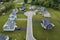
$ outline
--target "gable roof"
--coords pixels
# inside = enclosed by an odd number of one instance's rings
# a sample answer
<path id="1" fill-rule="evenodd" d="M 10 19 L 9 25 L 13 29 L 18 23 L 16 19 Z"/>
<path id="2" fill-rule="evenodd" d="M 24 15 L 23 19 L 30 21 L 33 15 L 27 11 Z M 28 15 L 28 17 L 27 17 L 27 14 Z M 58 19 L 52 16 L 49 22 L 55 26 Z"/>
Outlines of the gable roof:
<path id="1" fill-rule="evenodd" d="M 9 17 L 10 20 L 15 20 L 16 18 L 16 13 L 12 12 Z"/>
<path id="2" fill-rule="evenodd" d="M 29 7 L 29 9 L 33 9 L 37 8 L 33 5 Z"/>
<path id="3" fill-rule="evenodd" d="M 25 6 L 22 6 L 22 7 L 18 9 L 23 10 L 27 7 Z"/>
<path id="4" fill-rule="evenodd" d="M 42 12 L 46 10 L 46 8 L 44 7 L 42 7 L 37 10 L 41 10 Z"/>
<path id="5" fill-rule="evenodd" d="M 45 26 L 46 27 L 51 24 L 51 21 L 46 18 L 43 20 L 44 27 Z"/>
<path id="6" fill-rule="evenodd" d="M 7 40 L 7 38 L 8 36 L 1 34 L 0 35 L 0 40 Z"/>
<path id="7" fill-rule="evenodd" d="M 3 27 L 3 30 L 10 31 L 14 31 L 15 29 L 15 25 L 14 21 L 10 20 L 8 20 Z"/>

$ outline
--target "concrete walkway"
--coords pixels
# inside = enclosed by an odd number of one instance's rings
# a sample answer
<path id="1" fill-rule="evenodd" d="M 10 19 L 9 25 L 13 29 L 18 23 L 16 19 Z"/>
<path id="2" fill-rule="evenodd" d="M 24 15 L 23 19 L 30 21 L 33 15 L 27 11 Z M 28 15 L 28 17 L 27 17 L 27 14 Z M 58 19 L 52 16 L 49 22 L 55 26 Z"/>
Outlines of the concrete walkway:
<path id="1" fill-rule="evenodd" d="M 51 17 L 51 14 L 49 12 L 45 11 L 44 13 L 43 11 L 43 16 L 46 17 Z"/>
<path id="2" fill-rule="evenodd" d="M 26 40 L 36 40 L 33 36 L 33 32 L 32 21 L 32 16 L 36 14 L 34 13 L 36 12 L 28 11 L 24 13 L 28 18 L 27 21 L 27 29 Z"/>

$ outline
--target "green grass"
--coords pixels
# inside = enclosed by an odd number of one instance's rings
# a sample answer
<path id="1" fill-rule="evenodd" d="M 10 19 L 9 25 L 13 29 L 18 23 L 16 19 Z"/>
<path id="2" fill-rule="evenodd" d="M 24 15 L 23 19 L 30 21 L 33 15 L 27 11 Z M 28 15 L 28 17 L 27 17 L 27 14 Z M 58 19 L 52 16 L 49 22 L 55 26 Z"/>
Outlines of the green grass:
<path id="1" fill-rule="evenodd" d="M 5 34 L 12 38 L 12 40 L 16 40 L 14 39 L 18 40 L 22 40 L 26 39 L 26 31 L 21 31 L 23 30 L 11 32 L 3 32 L 3 28 L 2 30 L 4 24 L 7 20 L 8 15 L 7 17 L 7 15 L 1 18 L 0 19 L 0 34 L 3 33 L 1 34 Z M 16 21 L 17 26 L 21 28 L 26 28 L 27 26 L 25 25 L 27 25 L 26 21 Z"/>
<path id="2" fill-rule="evenodd" d="M 26 28 L 27 26 L 27 21 L 25 20 L 26 21 L 22 20 L 24 21 L 20 20 L 18 21 L 16 21 L 17 26 L 22 28 Z"/>
<path id="3" fill-rule="evenodd" d="M 51 30 L 44 30 L 40 24 L 33 24 L 33 29 L 34 37 L 38 40 L 60 40 L 60 29 L 59 25 L 60 27 L 60 22 L 57 21 L 60 20 L 60 15 L 59 17 L 60 13 L 59 15 L 60 12 L 49 8 L 46 9 L 51 13 L 52 17 L 50 18 L 49 18 L 55 25 L 55 27 Z M 2 28 L 5 22 L 7 21 L 9 13 L 8 15 L 8 13 L 4 16 L 0 16 L 0 33 L 5 34 L 11 37 L 12 39 L 13 40 L 17 39 L 18 40 L 22 40 L 26 39 L 26 31 L 21 31 L 23 30 L 11 32 L 3 32 Z M 27 21 L 18 20 L 20 21 L 15 20 L 17 21 L 15 21 L 18 27 L 25 28 L 27 27 Z M 43 16 L 39 14 L 38 14 L 34 16 L 33 15 L 33 20 L 34 22 L 39 21 L 41 21 L 43 18 Z M 22 14 L 17 14 L 18 18 L 26 18 L 26 16 Z"/>
<path id="4" fill-rule="evenodd" d="M 41 21 L 43 18 L 43 16 L 39 14 L 33 16 L 33 21 L 36 22 L 37 21 Z"/>
<path id="5" fill-rule="evenodd" d="M 57 20 L 60 20 L 60 11 L 55 10 L 48 8 L 47 9 L 47 10 L 51 15 L 53 17 L 49 18 L 53 23 L 54 25 L 55 23 L 55 27 L 51 30 L 44 30 L 41 25 L 42 24 L 33 24 L 33 30 L 34 36 L 36 39 L 37 40 L 60 40 L 60 22 Z M 3 30 L 2 29 L 4 24 L 7 20 L 9 16 L 9 13 L 11 12 L 7 12 L 5 16 L 0 16 L 0 32 L 1 34 L 5 34 L 12 38 L 12 40 L 16 40 L 14 39 L 19 40 L 25 40 L 26 38 L 26 31 L 21 31 L 23 30 L 11 32 L 3 32 Z M 27 21 L 25 20 L 26 21 L 20 20 L 15 20 L 17 26 L 23 28 L 27 28 Z M 43 16 L 39 14 L 38 14 L 34 16 L 33 17 L 33 22 L 40 21 L 43 19 Z M 22 13 L 23 14 L 18 13 L 17 16 L 19 18 L 28 18 Z M 17 8 L 21 6 L 22 5 L 17 5 L 16 3 L 16 6 Z M 32 5 L 27 5 L 27 9 L 28 11 L 28 7 Z M 23 0 L 21 0 L 21 1 L 22 1 Z M 20 11 L 19 10 L 19 12 L 20 12 Z"/>
<path id="6" fill-rule="evenodd" d="M 60 12 L 59 11 L 48 8 L 47 9 L 52 16 L 51 18 L 48 18 L 54 23 L 55 27 L 51 30 L 44 30 L 41 25 L 42 24 L 33 24 L 34 36 L 37 40 L 60 40 L 60 22 L 57 21 L 60 20 Z M 40 15 L 41 16 L 37 15 L 35 16 L 37 17 L 33 17 L 33 21 L 40 21 L 38 20 L 42 21 L 40 20 L 44 18 Z M 37 20 L 34 20 L 35 19 Z"/>
<path id="7" fill-rule="evenodd" d="M 17 14 L 17 18 L 26 18 L 28 17 L 23 14 Z"/>
<path id="8" fill-rule="evenodd" d="M 12 11 L 8 11 L 5 16 L 0 16 L 0 34 L 4 34 L 9 36 L 12 40 L 16 40 L 14 39 L 19 40 L 25 40 L 26 38 L 26 31 L 21 30 L 19 31 L 8 32 L 4 32 L 3 30 L 3 26 L 7 20 L 9 16 L 9 15 L 11 12 Z M 19 20 L 20 21 L 17 20 L 15 21 L 17 26 L 21 28 L 26 28 L 27 26 L 27 21 L 23 21 Z M 20 16 L 20 18 L 24 18 L 25 17 L 22 13 Z M 18 15 L 18 14 L 17 13 L 17 15 Z"/>

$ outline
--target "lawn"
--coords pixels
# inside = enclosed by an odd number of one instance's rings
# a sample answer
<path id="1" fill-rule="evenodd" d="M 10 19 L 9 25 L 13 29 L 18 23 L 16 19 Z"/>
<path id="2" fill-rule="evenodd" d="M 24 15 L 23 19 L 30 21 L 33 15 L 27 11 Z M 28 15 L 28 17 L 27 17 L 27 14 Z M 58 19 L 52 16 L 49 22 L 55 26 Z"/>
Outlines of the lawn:
<path id="1" fill-rule="evenodd" d="M 26 31 L 24 30 L 16 31 L 18 30 L 11 32 L 4 32 L 3 30 L 3 26 L 8 19 L 9 15 L 11 12 L 12 11 L 8 11 L 5 16 L 0 16 L 0 34 L 4 34 L 8 35 L 11 39 L 12 40 L 16 40 L 14 39 L 19 40 L 25 40 L 26 38 Z M 26 28 L 27 26 L 27 21 L 25 20 L 26 21 L 22 20 L 24 21 L 20 20 L 15 20 L 17 26 L 21 28 Z M 16 15 L 20 18 L 27 18 L 22 14 L 18 14 Z"/>
<path id="2" fill-rule="evenodd" d="M 42 24 L 33 24 L 33 32 L 34 30 L 33 34 L 34 32 L 34 37 L 38 40 L 60 40 L 60 13 L 59 15 L 60 11 L 55 10 L 48 8 L 47 7 L 47 11 L 53 16 L 50 18 L 49 19 L 54 23 L 55 27 L 51 30 L 44 30 L 41 25 Z M 35 15 L 37 16 L 33 17 L 33 21 L 39 21 L 40 19 L 40 22 L 43 18 L 43 16 L 39 15 Z"/>
<path id="3" fill-rule="evenodd" d="M 47 10 L 51 15 L 53 17 L 49 18 L 53 23 L 55 25 L 53 29 L 51 30 L 45 30 L 42 28 L 41 24 L 33 24 L 33 32 L 34 36 L 36 39 L 37 40 L 60 40 L 60 11 L 55 10 L 50 8 L 47 8 Z M 5 34 L 9 36 L 9 38 L 10 36 L 12 40 L 16 40 L 14 39 L 19 40 L 26 40 L 26 31 L 21 30 L 19 31 L 15 30 L 17 31 L 9 32 L 4 32 L 3 29 L 2 29 L 4 24 L 7 20 L 9 16 L 10 12 L 11 11 L 8 11 L 5 16 L 0 16 L 0 32 L 1 34 Z M 27 21 L 25 20 L 15 20 L 17 26 L 21 28 L 27 28 Z M 34 15 L 33 18 L 33 22 L 35 22 L 39 21 L 40 22 L 44 17 L 42 15 L 38 14 L 36 15 Z M 27 18 L 22 12 L 21 14 L 22 10 L 20 13 L 20 10 L 17 14 L 17 17 L 20 18 Z M 22 5 L 17 5 L 17 4 L 14 6 L 18 8 Z M 27 9 L 28 11 L 28 6 L 32 6 L 31 5 L 27 5 Z M 21 0 L 22 3 L 23 0 Z M 19 1 L 20 1 L 20 0 L 19 0 Z"/>
<path id="4" fill-rule="evenodd" d="M 26 18 L 28 17 L 23 14 L 17 14 L 17 18 Z"/>
<path id="5" fill-rule="evenodd" d="M 53 16 L 50 18 L 49 18 L 55 25 L 55 27 L 51 30 L 44 30 L 40 24 L 33 24 L 33 29 L 34 37 L 38 40 L 60 40 L 60 13 L 59 15 L 60 11 L 55 10 L 48 8 L 47 7 L 48 12 Z M 11 32 L 3 32 L 2 28 L 5 22 L 7 21 L 9 13 L 8 15 L 8 13 L 4 16 L 0 16 L 0 33 L 5 34 L 11 37 L 12 39 L 13 40 L 17 39 L 18 40 L 25 40 L 26 38 L 26 31 L 21 31 L 23 30 Z M 27 21 L 18 20 L 20 21 L 17 20 L 15 21 L 18 27 L 25 28 L 27 27 Z M 41 21 L 43 18 L 43 16 L 39 14 L 38 14 L 34 16 L 33 17 L 33 22 Z M 20 13 L 17 14 L 18 18 L 26 18 L 26 16 L 22 14 L 18 14 Z"/>
<path id="6" fill-rule="evenodd" d="M 60 29 L 60 26 L 59 28 L 60 24 L 60 13 L 59 15 L 60 12 L 56 10 L 49 8 L 47 8 L 47 10 L 51 15 L 53 17 L 47 19 L 50 19 L 52 21 L 55 26 L 52 30 L 44 30 L 41 25 L 42 24 L 33 24 L 33 30 L 34 36 L 36 39 L 37 40 L 60 40 L 60 31 L 59 33 Z M 40 22 L 44 17 L 42 15 L 38 14 L 36 15 L 34 15 L 33 18 L 33 22 L 38 22 L 39 21 Z M 17 16 L 19 16 L 21 18 L 26 18 L 26 16 L 22 14 L 19 15 L 18 13 Z M 23 27 L 23 24 L 20 24 L 20 22 L 22 22 L 21 23 L 25 21 L 21 21 L 19 22 L 19 20 L 17 24 L 19 25 L 19 24 Z M 24 24 L 26 26 L 25 22 Z M 24 16 L 21 16 L 22 15 Z M 25 35 L 26 35 L 26 34 L 25 33 Z"/>

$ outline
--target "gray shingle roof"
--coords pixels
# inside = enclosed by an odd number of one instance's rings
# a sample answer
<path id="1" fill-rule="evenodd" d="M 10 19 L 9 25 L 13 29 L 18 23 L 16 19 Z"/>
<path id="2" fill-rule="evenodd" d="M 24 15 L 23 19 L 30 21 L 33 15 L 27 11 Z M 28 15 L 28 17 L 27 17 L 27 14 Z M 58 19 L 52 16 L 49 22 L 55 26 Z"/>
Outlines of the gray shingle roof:
<path id="1" fill-rule="evenodd" d="M 37 8 L 33 5 L 29 7 L 29 9 L 33 9 Z"/>
<path id="2" fill-rule="evenodd" d="M 8 20 L 5 27 L 3 28 L 6 29 L 14 29 L 15 27 L 15 23 L 13 21 L 9 20 Z"/>
<path id="3" fill-rule="evenodd" d="M 6 40 L 7 38 L 7 36 L 0 34 L 0 40 Z"/>
<path id="4" fill-rule="evenodd" d="M 9 17 L 10 20 L 15 20 L 16 18 L 16 13 L 12 12 Z"/>
<path id="5" fill-rule="evenodd" d="M 44 7 L 42 7 L 37 10 L 41 10 L 42 12 L 46 10 L 46 8 Z"/>
<path id="6" fill-rule="evenodd" d="M 48 29 L 46 30 L 52 29 L 53 26 L 51 21 L 46 18 L 44 18 L 42 22 L 43 25 L 41 26 L 45 29 Z"/>
<path id="7" fill-rule="evenodd" d="M 27 7 L 25 6 L 22 6 L 22 7 L 18 9 L 23 10 Z"/>
<path id="8" fill-rule="evenodd" d="M 46 28 L 48 25 L 51 25 L 51 21 L 46 18 L 43 20 L 43 23 Z"/>

